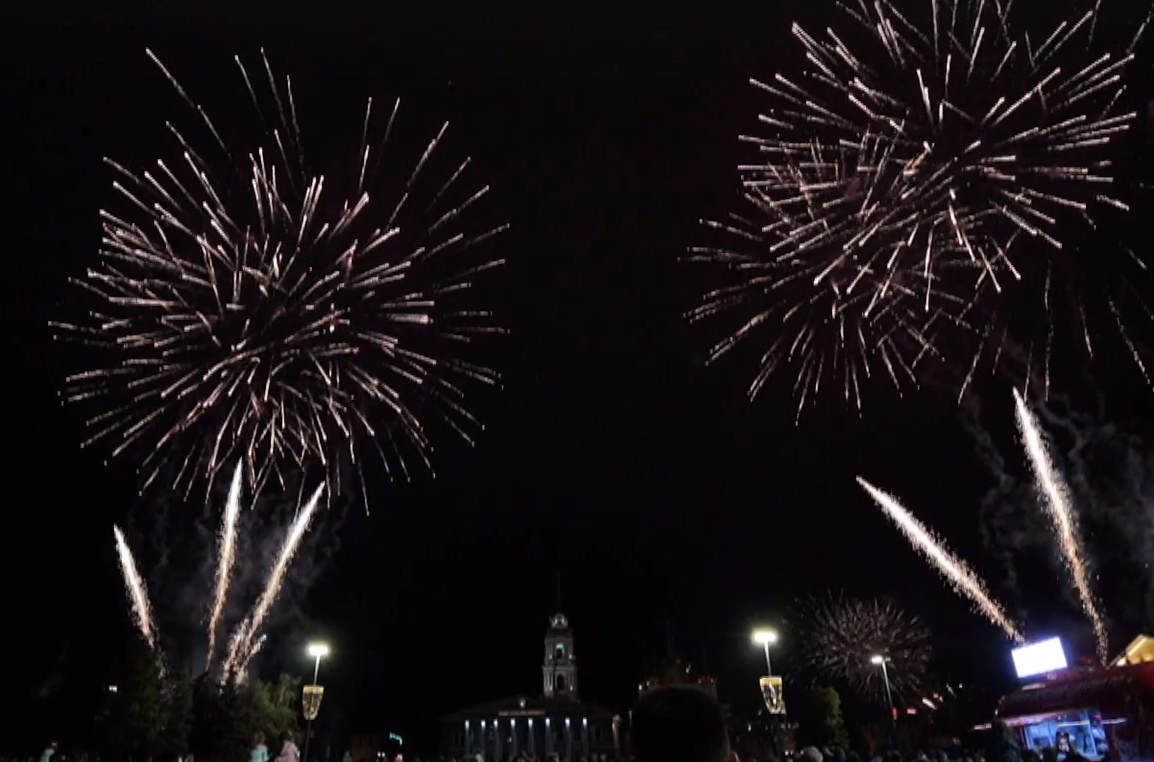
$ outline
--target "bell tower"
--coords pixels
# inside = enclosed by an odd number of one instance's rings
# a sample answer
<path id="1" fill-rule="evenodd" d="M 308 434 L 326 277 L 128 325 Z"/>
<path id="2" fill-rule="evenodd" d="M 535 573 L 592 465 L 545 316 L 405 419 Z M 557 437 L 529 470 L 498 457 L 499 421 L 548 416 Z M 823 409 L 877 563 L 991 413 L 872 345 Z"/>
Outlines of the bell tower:
<path id="1" fill-rule="evenodd" d="M 545 698 L 565 697 L 577 699 L 577 669 L 574 648 L 574 638 L 566 616 L 562 613 L 557 613 L 550 620 L 550 625 L 544 639 L 545 652 L 543 666 L 543 681 Z"/>

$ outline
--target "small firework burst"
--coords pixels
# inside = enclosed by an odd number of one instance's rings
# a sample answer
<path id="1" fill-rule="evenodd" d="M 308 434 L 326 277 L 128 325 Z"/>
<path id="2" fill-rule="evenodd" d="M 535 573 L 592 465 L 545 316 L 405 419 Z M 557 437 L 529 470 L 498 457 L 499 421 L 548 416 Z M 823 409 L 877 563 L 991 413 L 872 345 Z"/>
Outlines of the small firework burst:
<path id="1" fill-rule="evenodd" d="M 885 680 L 887 676 L 894 696 L 915 699 L 923 685 L 932 654 L 928 629 L 919 618 L 906 612 L 891 602 L 877 599 L 859 600 L 829 597 L 805 601 L 800 608 L 798 619 L 803 631 L 801 645 L 803 661 L 821 677 L 843 684 L 863 696 L 879 700 L 885 698 Z M 876 656 L 886 659 L 886 675 L 874 661 Z"/>

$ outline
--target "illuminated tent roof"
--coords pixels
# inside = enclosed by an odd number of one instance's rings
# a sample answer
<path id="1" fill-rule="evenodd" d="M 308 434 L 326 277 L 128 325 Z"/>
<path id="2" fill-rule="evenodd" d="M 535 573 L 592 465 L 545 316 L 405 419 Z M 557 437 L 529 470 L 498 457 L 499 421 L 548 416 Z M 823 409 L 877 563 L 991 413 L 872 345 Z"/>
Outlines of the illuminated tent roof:
<path id="1" fill-rule="evenodd" d="M 1144 663 L 1154 661 L 1154 638 L 1144 635 L 1138 635 L 1127 647 L 1124 652 L 1112 661 L 1112 666 L 1120 666 Z"/>
<path id="2" fill-rule="evenodd" d="M 1154 662 L 1140 664 L 1106 667 L 1083 671 L 1072 670 L 1060 673 L 1049 680 L 1026 686 L 1003 697 L 998 704 L 996 716 L 1011 725 L 1031 723 L 1046 715 L 1085 709 L 1096 709 L 1106 715 L 1115 716 L 1125 712 L 1125 707 L 1136 701 L 1145 704 L 1154 704 Z"/>

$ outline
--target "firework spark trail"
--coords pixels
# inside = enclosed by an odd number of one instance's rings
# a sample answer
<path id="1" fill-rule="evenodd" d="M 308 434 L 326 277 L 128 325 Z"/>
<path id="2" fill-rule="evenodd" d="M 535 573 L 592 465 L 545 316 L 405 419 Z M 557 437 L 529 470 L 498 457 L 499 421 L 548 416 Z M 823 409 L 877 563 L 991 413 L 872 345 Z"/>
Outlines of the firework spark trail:
<path id="1" fill-rule="evenodd" d="M 260 653 L 267 641 L 267 635 L 262 634 L 250 650 L 248 657 L 246 659 L 235 675 L 235 683 L 242 684 L 247 681 L 249 672 L 249 666 L 252 660 Z"/>
<path id="2" fill-rule="evenodd" d="M 225 674 L 238 674 L 245 671 L 259 644 L 254 644 L 254 638 L 276 602 L 293 559 L 316 511 L 325 488 L 323 483 L 316 490 L 305 506 L 299 511 L 283 543 L 277 560 L 269 575 L 266 585 L 251 614 L 239 628 L 232 639 L 225 665 Z"/>
<path id="3" fill-rule="evenodd" d="M 151 649 L 156 650 L 156 633 L 147 588 L 137 568 L 134 557 L 120 528 L 114 525 L 113 530 L 120 567 L 137 628 Z"/>
<path id="4" fill-rule="evenodd" d="M 222 520 L 217 564 L 215 593 L 208 628 L 208 661 L 210 665 L 216 653 L 217 633 L 224 610 L 231 581 L 236 554 L 237 525 L 240 513 L 241 483 L 244 465 L 238 461 L 231 483 Z"/>
<path id="5" fill-rule="evenodd" d="M 1023 442 L 1033 469 L 1038 490 L 1044 499 L 1052 528 L 1083 609 L 1093 626 L 1099 657 L 1104 665 L 1109 659 L 1108 634 L 1090 585 L 1089 574 L 1075 514 L 1066 484 L 1052 464 L 1046 443 L 1036 420 L 1018 391 L 1014 390 L 1016 415 Z"/>
<path id="6" fill-rule="evenodd" d="M 951 554 L 937 538 L 892 496 L 880 490 L 859 476 L 856 480 L 914 546 L 954 587 L 957 592 L 970 599 L 982 614 L 999 627 L 1013 640 L 1020 642 L 1024 640 L 1017 626 L 1013 624 L 999 605 L 995 603 L 976 574 L 962 561 Z"/>

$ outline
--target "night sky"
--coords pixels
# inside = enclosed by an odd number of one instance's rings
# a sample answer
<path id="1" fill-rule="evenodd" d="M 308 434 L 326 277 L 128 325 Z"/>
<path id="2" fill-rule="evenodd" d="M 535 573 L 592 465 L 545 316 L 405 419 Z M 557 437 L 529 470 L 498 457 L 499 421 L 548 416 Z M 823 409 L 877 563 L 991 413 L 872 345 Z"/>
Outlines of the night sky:
<path id="1" fill-rule="evenodd" d="M 505 389 L 474 401 L 487 429 L 470 450 L 445 439 L 437 455 L 437 477 L 392 486 L 371 474 L 370 516 L 352 505 L 334 537 L 339 546 L 308 591 L 299 588 L 273 628 L 267 670 L 307 671 L 303 642 L 324 636 L 335 652 L 325 665 L 326 699 L 356 730 L 409 729 L 464 705 L 540 689 L 541 639 L 561 582 L 562 603 L 576 630 L 583 696 L 620 710 L 670 638 L 679 652 L 720 676 L 724 696 L 737 704 L 755 703 L 761 655 L 748 641 L 754 623 L 778 623 L 796 596 L 833 589 L 857 595 L 889 595 L 927 619 L 960 670 L 985 661 L 992 676 L 1007 668 L 1006 644 L 928 569 L 853 483 L 858 473 L 895 492 L 1004 592 L 979 536 L 977 503 L 991 484 L 959 422 L 953 394 L 931 388 L 904 398 L 878 387 L 861 419 L 835 399 L 796 426 L 788 382 L 778 382 L 754 405 L 743 394 L 753 366 L 734 361 L 707 368 L 701 362 L 714 335 L 688 326 L 682 315 L 694 302 L 697 273 L 677 260 L 695 240 L 697 218 L 731 209 L 740 132 L 754 128 L 759 99 L 746 80 L 786 64 L 795 49 L 787 28 L 797 9 L 756 2 L 705 21 L 688 16 L 547 20 L 512 11 L 475 18 L 419 18 L 409 8 L 373 19 L 163 22 L 157 8 L 62 24 L 25 21 L 3 45 L 8 138 L 0 337 L 5 370 L 7 524 L 0 553 L 8 634 L 20 644 L 14 679 L 25 697 L 44 681 L 65 645 L 77 671 L 121 648 L 128 623 L 111 541 L 111 524 L 155 505 L 136 498 L 130 463 L 103 464 L 106 450 L 80 451 L 81 416 L 56 402 L 72 349 L 52 342 L 47 321 L 75 307 L 66 280 L 93 259 L 99 236 L 97 212 L 112 196 L 103 154 L 139 164 L 152 158 L 166 118 L 184 114 L 179 100 L 143 52 L 151 46 L 195 96 L 244 105 L 231 55 L 267 49 L 274 66 L 297 81 L 303 120 L 360 107 L 366 97 L 401 98 L 426 119 L 449 118 L 513 227 L 501 246 L 510 263 L 485 292 L 512 335 L 491 352 Z M 1011 416 L 1007 389 L 989 405 Z"/>

